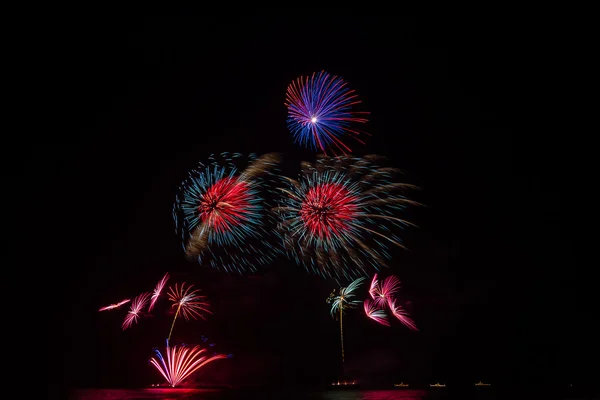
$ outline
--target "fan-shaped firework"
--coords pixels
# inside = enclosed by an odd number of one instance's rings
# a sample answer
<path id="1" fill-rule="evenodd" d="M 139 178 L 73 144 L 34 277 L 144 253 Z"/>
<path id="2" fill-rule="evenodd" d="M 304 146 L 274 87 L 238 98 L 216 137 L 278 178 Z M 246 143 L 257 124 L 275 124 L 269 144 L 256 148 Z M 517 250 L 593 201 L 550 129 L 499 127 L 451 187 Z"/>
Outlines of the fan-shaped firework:
<path id="1" fill-rule="evenodd" d="M 157 369 L 166 380 L 171 387 L 179 386 L 182 382 L 192 374 L 211 362 L 220 359 L 228 358 L 228 356 L 223 354 L 215 354 L 210 357 L 207 353 L 207 349 L 197 345 L 191 347 L 185 346 L 175 346 L 171 347 L 167 344 L 165 357 L 163 357 L 159 350 L 155 350 L 155 357 L 150 358 L 150 363 Z"/>
<path id="2" fill-rule="evenodd" d="M 288 109 L 288 116 L 287 123 L 296 143 L 314 150 L 321 151 L 326 154 L 329 148 L 333 154 L 348 154 L 352 149 L 343 141 L 349 137 L 364 145 L 364 142 L 359 136 L 365 133 L 357 129 L 354 125 L 366 123 L 368 112 L 357 112 L 352 109 L 361 103 L 354 91 L 349 89 L 345 80 L 322 71 L 309 77 L 301 77 L 294 81 L 288 86 L 285 105 Z"/>
<path id="3" fill-rule="evenodd" d="M 143 309 L 148 302 L 150 298 L 150 293 L 142 293 L 133 300 L 131 304 L 130 309 L 128 312 L 122 325 L 122 329 L 125 330 L 132 326 L 133 323 L 137 322 L 142 309 Z"/>
<path id="4" fill-rule="evenodd" d="M 186 254 L 200 263 L 209 265 L 214 268 L 240 272 L 247 270 L 254 271 L 258 265 L 266 264 L 272 260 L 277 251 L 276 247 L 272 246 L 268 238 L 273 229 L 269 225 L 271 221 L 267 198 L 276 181 L 279 158 L 278 154 L 267 154 L 257 158 L 253 155 L 245 157 L 240 154 L 223 153 L 219 156 L 211 156 L 207 164 L 201 163 L 198 168 L 191 171 L 180 187 L 173 208 L 173 215 L 177 231 L 181 236 Z"/>
<path id="5" fill-rule="evenodd" d="M 369 293 L 371 299 L 367 299 L 364 303 L 365 314 L 370 318 L 386 326 L 390 326 L 385 312 L 385 308 L 389 308 L 390 312 L 401 322 L 410 329 L 414 330 L 418 330 L 413 320 L 409 317 L 407 312 L 398 304 L 395 296 L 400 287 L 400 280 L 395 276 L 389 276 L 381 281 L 375 273 L 370 284 Z"/>
<path id="6" fill-rule="evenodd" d="M 169 274 L 165 273 L 163 277 L 158 283 L 155 288 L 151 297 L 149 308 L 148 307 L 148 312 L 151 312 L 154 306 L 164 287 L 169 278 Z"/>
<path id="7" fill-rule="evenodd" d="M 400 283 L 399 279 L 395 276 L 389 276 L 382 281 L 379 281 L 377 274 L 374 274 L 370 287 L 369 293 L 374 302 L 376 306 L 380 308 L 384 308 L 393 297 L 400 287 Z"/>
<path id="8" fill-rule="evenodd" d="M 386 326 L 390 326 L 390 325 L 387 319 L 387 315 L 383 309 L 380 309 L 378 305 L 373 301 L 369 299 L 364 301 L 364 309 L 365 313 L 368 317 L 381 324 Z"/>
<path id="9" fill-rule="evenodd" d="M 342 157 L 329 158 L 320 156 L 314 165 L 306 162 L 302 163 L 302 171 L 298 180 L 287 178 L 280 203 L 275 209 L 280 219 L 279 230 L 284 247 L 289 255 L 311 272 L 341 280 L 370 274 L 373 269 L 378 270 L 390 256 L 389 245 L 404 247 L 396 231 L 412 224 L 398 216 L 406 206 L 417 203 L 405 197 L 405 191 L 417 188 L 412 185 L 395 181 L 399 170 L 381 166 L 382 157 L 370 155 L 362 158 Z"/>
<path id="10" fill-rule="evenodd" d="M 115 304 L 113 304 L 103 307 L 102 307 L 97 311 L 105 311 L 114 309 L 118 308 L 123 305 L 131 301 L 129 300 L 131 299 L 125 299 Z"/>
<path id="11" fill-rule="evenodd" d="M 351 309 L 354 308 L 362 302 L 359 300 L 355 299 L 356 294 L 355 293 L 356 289 L 361 285 L 365 278 L 361 277 L 352 282 L 346 287 L 340 288 L 338 294 L 336 295 L 334 290 L 325 301 L 331 304 L 331 308 L 330 313 L 334 318 L 338 318 L 340 323 L 340 330 L 341 350 L 342 362 L 344 362 L 345 355 L 344 354 L 343 331 L 343 315 L 347 309 Z"/>
<path id="12" fill-rule="evenodd" d="M 177 283 L 169 288 L 168 297 L 171 302 L 173 302 L 172 307 L 177 307 L 176 311 L 167 341 L 170 339 L 177 316 L 181 313 L 186 320 L 194 320 L 198 318 L 205 319 L 204 314 L 205 313 L 211 314 L 208 303 L 205 296 L 201 296 L 198 289 L 194 289 L 193 285 L 186 286 L 185 282 L 180 285 Z"/>
<path id="13" fill-rule="evenodd" d="M 396 305 L 396 299 L 388 299 L 388 305 L 393 315 L 401 322 L 407 327 L 412 330 L 418 330 L 413 320 L 409 317 L 407 312 L 399 305 Z"/>

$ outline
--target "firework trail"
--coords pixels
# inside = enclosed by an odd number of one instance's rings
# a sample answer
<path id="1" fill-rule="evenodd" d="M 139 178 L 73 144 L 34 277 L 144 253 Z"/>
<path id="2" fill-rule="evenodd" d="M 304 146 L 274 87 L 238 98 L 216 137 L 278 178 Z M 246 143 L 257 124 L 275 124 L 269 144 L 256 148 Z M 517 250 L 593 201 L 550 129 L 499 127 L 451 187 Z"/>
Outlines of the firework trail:
<path id="1" fill-rule="evenodd" d="M 211 362 L 220 359 L 228 358 L 228 356 L 223 354 L 215 354 L 211 356 L 206 354 L 207 349 L 197 345 L 191 347 L 183 346 L 176 346 L 170 347 L 167 342 L 165 357 L 157 350 L 155 350 L 155 357 L 151 357 L 150 364 L 154 366 L 166 380 L 171 387 L 175 387 L 179 385 L 192 374 Z"/>
<path id="2" fill-rule="evenodd" d="M 148 312 L 151 312 L 154 306 L 164 287 L 169 278 L 169 276 L 168 271 L 158 283 L 155 288 L 151 297 L 150 303 L 149 305 Z"/>
<path id="3" fill-rule="evenodd" d="M 279 155 L 271 153 L 258 157 L 251 155 L 247 157 L 237 154 L 223 153 L 219 156 L 212 155 L 207 164 L 200 163 L 198 167 L 190 172 L 179 188 L 173 208 L 173 216 L 177 232 L 181 237 L 183 246 L 187 256 L 201 264 L 231 272 L 256 271 L 256 267 L 271 262 L 279 251 L 278 247 L 272 246 L 269 239 L 273 231 L 274 223 L 267 198 L 277 182 L 278 173 Z"/>
<path id="4" fill-rule="evenodd" d="M 371 283 L 369 293 L 374 302 L 375 305 L 380 308 L 384 308 L 393 297 L 396 292 L 400 289 L 400 283 L 399 279 L 395 276 L 389 276 L 382 281 L 378 281 L 377 273 L 375 273 Z"/>
<path id="5" fill-rule="evenodd" d="M 332 317 L 339 319 L 340 325 L 341 354 L 343 363 L 345 359 L 343 336 L 343 315 L 347 309 L 351 309 L 354 308 L 362 302 L 359 300 L 355 299 L 356 294 L 355 293 L 356 289 L 361 285 L 365 278 L 361 277 L 352 282 L 346 287 L 340 288 L 337 295 L 336 295 L 334 290 L 325 301 L 331 305 L 330 313 Z"/>
<path id="6" fill-rule="evenodd" d="M 114 309 L 118 308 L 123 305 L 131 301 L 129 300 L 131 299 L 125 299 L 115 304 L 112 304 L 101 308 L 97 311 L 105 311 Z"/>
<path id="7" fill-rule="evenodd" d="M 142 310 L 148 302 L 150 297 L 150 293 L 142 293 L 133 300 L 131 304 L 130 309 L 128 312 L 122 325 L 122 329 L 125 330 L 132 326 L 133 323 L 136 323 Z"/>
<path id="8" fill-rule="evenodd" d="M 323 71 L 306 77 L 301 77 L 291 83 L 287 88 L 285 105 L 288 109 L 287 123 L 296 143 L 302 146 L 325 153 L 329 148 L 334 155 L 341 154 L 348 154 L 352 150 L 343 140 L 349 137 L 364 145 L 364 141 L 359 136 L 366 133 L 355 128 L 354 125 L 366 123 L 368 112 L 355 112 L 352 108 L 361 103 L 354 90 L 350 90 L 344 80 Z"/>
<path id="9" fill-rule="evenodd" d="M 177 307 L 176 311 L 167 340 L 168 344 L 177 318 L 180 312 L 187 321 L 199 318 L 205 319 L 204 314 L 205 313 L 211 314 L 208 303 L 205 296 L 201 296 L 198 289 L 194 289 L 193 285 L 186 286 L 185 282 L 180 285 L 177 283 L 169 288 L 168 297 L 171 302 L 173 302 L 172 307 Z"/>
<path id="10" fill-rule="evenodd" d="M 380 309 L 378 305 L 373 301 L 369 299 L 364 301 L 364 310 L 367 316 L 377 322 L 381 324 L 387 326 L 391 326 L 387 319 L 387 315 L 383 309 Z"/>
<path id="11" fill-rule="evenodd" d="M 331 158 L 319 156 L 315 164 L 303 162 L 299 180 L 284 178 L 284 187 L 280 189 L 283 194 L 274 210 L 279 219 L 278 233 L 286 253 L 310 272 L 341 281 L 369 275 L 383 266 L 390 257 L 389 245 L 405 248 L 395 232 L 413 224 L 398 217 L 408 205 L 420 204 L 405 197 L 405 193 L 416 186 L 399 182 L 395 178 L 400 170 L 381 166 L 382 157 L 370 155 L 362 158 L 344 157 Z"/>

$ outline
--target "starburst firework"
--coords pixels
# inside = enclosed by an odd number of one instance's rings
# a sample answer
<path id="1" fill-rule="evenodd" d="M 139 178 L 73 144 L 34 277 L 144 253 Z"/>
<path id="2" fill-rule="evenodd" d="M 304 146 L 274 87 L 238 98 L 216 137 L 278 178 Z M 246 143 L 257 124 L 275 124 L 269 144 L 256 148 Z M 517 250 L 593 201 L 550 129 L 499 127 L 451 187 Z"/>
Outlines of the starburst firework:
<path id="1" fill-rule="evenodd" d="M 405 192 L 416 187 L 412 185 L 396 181 L 395 177 L 400 171 L 396 169 L 381 166 L 382 157 L 371 155 L 362 158 L 342 157 L 319 157 L 315 165 L 304 161 L 299 179 L 284 178 L 285 182 L 280 202 L 275 209 L 280 221 L 278 231 L 284 248 L 288 255 L 311 272 L 340 281 L 368 275 L 384 266 L 390 256 L 389 245 L 405 248 L 397 232 L 412 224 L 399 216 L 408 205 L 419 205 L 405 197 Z"/>
<path id="2" fill-rule="evenodd" d="M 271 236 L 273 220 L 267 200 L 268 195 L 277 181 L 277 167 L 280 160 L 278 155 L 273 153 L 259 156 L 223 153 L 219 156 L 212 155 L 206 164 L 202 163 L 190 172 L 179 188 L 173 208 L 173 216 L 176 226 L 176 230 L 181 237 L 184 249 L 189 258 L 217 269 L 241 272 L 248 270 L 255 271 L 257 267 L 272 261 L 279 250 L 267 239 Z"/>

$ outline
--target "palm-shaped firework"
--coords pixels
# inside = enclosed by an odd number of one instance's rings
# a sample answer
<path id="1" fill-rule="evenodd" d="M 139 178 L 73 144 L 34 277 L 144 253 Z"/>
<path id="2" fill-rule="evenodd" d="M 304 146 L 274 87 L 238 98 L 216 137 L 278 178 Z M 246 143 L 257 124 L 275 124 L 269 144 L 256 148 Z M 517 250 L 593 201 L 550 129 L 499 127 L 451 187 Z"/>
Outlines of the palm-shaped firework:
<path id="1" fill-rule="evenodd" d="M 176 311 L 167 341 L 167 344 L 169 342 L 175 322 L 180 312 L 187 321 L 199 318 L 205 319 L 204 313 L 212 314 L 208 308 L 209 304 L 206 300 L 206 296 L 199 295 L 199 290 L 194 288 L 193 284 L 186 287 L 185 282 L 180 285 L 176 283 L 175 285 L 170 287 L 168 295 L 169 300 L 173 302 L 172 307 L 177 307 Z"/>
<path id="2" fill-rule="evenodd" d="M 342 358 L 342 362 L 344 362 L 343 324 L 343 315 L 347 309 L 352 309 L 362 303 L 362 301 L 355 299 L 355 291 L 362 283 L 365 279 L 363 276 L 351 282 L 347 287 L 341 287 L 336 295 L 335 288 L 326 300 L 331 306 L 330 314 L 335 318 L 339 318 L 340 326 L 341 352 Z"/>

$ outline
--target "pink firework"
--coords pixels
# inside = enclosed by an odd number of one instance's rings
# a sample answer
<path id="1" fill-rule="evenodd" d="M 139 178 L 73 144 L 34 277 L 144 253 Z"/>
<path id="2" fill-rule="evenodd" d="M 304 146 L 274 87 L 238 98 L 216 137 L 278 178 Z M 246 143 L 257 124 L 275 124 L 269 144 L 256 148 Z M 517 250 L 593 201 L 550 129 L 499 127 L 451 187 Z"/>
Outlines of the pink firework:
<path id="1" fill-rule="evenodd" d="M 215 360 L 227 358 L 229 356 L 222 354 L 216 354 L 212 356 L 205 355 L 206 349 L 199 346 L 188 347 L 184 346 L 175 346 L 171 347 L 167 346 L 165 358 L 157 349 L 155 352 L 156 356 L 151 358 L 150 362 L 161 374 L 166 380 L 171 387 L 175 387 L 181 384 L 189 376 L 207 364 Z"/>
<path id="2" fill-rule="evenodd" d="M 384 310 L 378 307 L 375 301 L 368 299 L 364 301 L 364 309 L 367 316 L 373 320 L 381 324 L 387 326 L 391 326 L 387 319 L 387 316 Z"/>
<path id="3" fill-rule="evenodd" d="M 360 211 L 359 204 L 359 198 L 349 190 L 342 183 L 334 182 L 317 184 L 308 190 L 301 206 L 299 214 L 311 236 L 320 240 L 328 240 L 350 234 L 352 224 L 356 219 Z"/>
<path id="4" fill-rule="evenodd" d="M 103 311 L 110 310 L 118 308 L 123 305 L 131 301 L 129 300 L 131 299 L 125 299 L 115 304 L 113 304 L 100 308 L 99 311 Z"/>
<path id="5" fill-rule="evenodd" d="M 384 308 L 390 299 L 392 299 L 394 294 L 398 291 L 400 287 L 400 283 L 399 279 L 395 276 L 390 276 L 386 278 L 382 281 L 378 281 L 376 273 L 373 278 L 369 292 L 372 298 L 379 308 Z"/>
<path id="6" fill-rule="evenodd" d="M 176 283 L 175 285 L 170 287 L 168 295 L 170 301 L 173 302 L 172 307 L 177 307 L 177 313 L 181 313 L 187 321 L 199 318 L 205 319 L 203 313 L 207 313 L 212 314 L 208 308 L 209 304 L 205 299 L 207 297 L 199 295 L 199 290 L 194 288 L 193 284 L 187 287 L 185 282 L 180 285 Z"/>
<path id="7" fill-rule="evenodd" d="M 403 324 L 412 330 L 418 331 L 417 327 L 413 320 L 409 317 L 407 312 L 400 305 L 396 305 L 396 299 L 388 299 L 388 305 L 393 315 Z"/>
<path id="8" fill-rule="evenodd" d="M 122 329 L 125 330 L 132 326 L 133 323 L 137 322 L 142 309 L 145 307 L 150 298 L 150 293 L 142 293 L 133 300 L 127 315 L 122 325 Z"/>
<path id="9" fill-rule="evenodd" d="M 148 312 L 151 312 L 154 306 L 164 287 L 169 278 L 169 275 L 167 271 L 164 276 L 158 283 L 155 288 L 151 297 L 149 308 L 148 307 Z"/>

